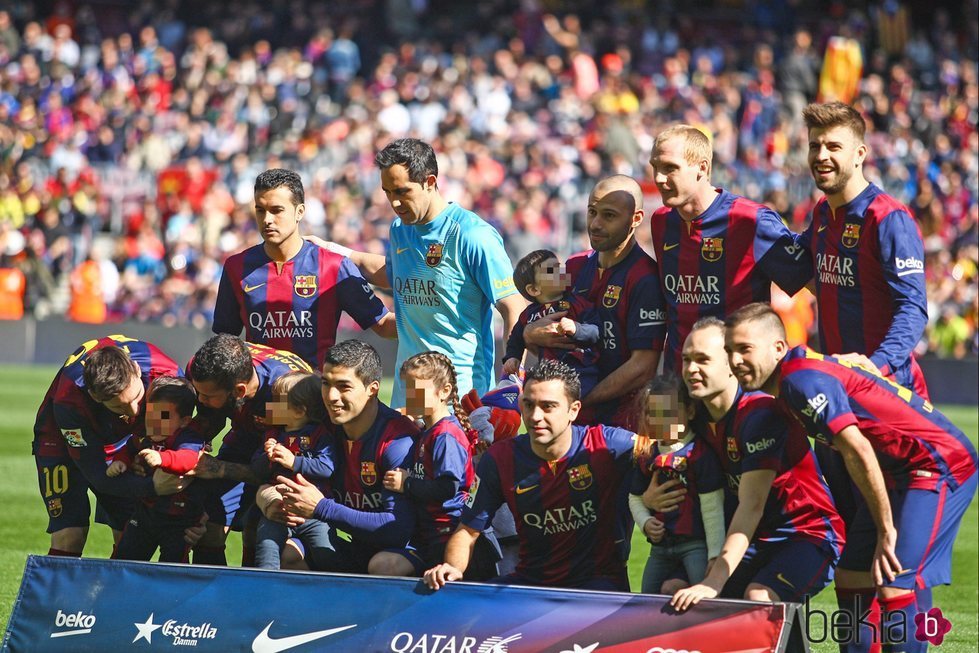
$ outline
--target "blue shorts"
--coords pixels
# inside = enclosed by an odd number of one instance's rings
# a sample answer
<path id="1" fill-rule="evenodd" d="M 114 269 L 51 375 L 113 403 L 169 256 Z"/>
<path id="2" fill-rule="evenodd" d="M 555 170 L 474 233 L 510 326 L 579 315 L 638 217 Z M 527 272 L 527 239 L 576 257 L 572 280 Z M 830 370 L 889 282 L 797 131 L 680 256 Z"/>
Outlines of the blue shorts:
<path id="1" fill-rule="evenodd" d="M 71 458 L 64 444 L 43 439 L 40 443 L 36 438 L 34 445 L 39 490 L 48 515 L 47 533 L 53 533 L 68 528 L 76 527 L 87 528 L 90 524 L 91 511 L 88 493 L 90 489 L 97 499 L 95 522 L 108 525 L 112 529 L 122 531 L 136 507 L 136 498 L 109 495 L 95 491 Z"/>
<path id="2" fill-rule="evenodd" d="M 722 598 L 743 598 L 748 586 L 753 583 L 765 586 L 773 590 L 784 602 L 800 602 L 807 596 L 815 596 L 833 580 L 836 556 L 830 547 L 805 540 L 787 540 L 776 542 L 752 542 L 743 559 L 725 585 L 721 594 Z"/>
<path id="3" fill-rule="evenodd" d="M 425 571 L 425 564 L 418 552 L 410 545 L 400 548 L 380 548 L 372 545 L 345 532 L 338 532 L 332 523 L 327 522 L 329 527 L 325 543 L 316 550 L 303 549 L 305 560 L 312 571 L 318 571 L 344 573 L 367 574 L 370 561 L 377 553 L 386 552 L 399 554 L 412 564 L 414 575 L 419 576 Z"/>
<path id="4" fill-rule="evenodd" d="M 954 490 L 950 489 L 947 479 L 940 480 L 936 490 L 903 489 L 889 491 L 892 512 L 897 532 L 896 555 L 902 566 L 902 572 L 892 582 L 885 582 L 884 586 L 906 589 L 921 589 L 951 583 L 951 556 L 954 542 L 964 515 L 976 493 L 978 474 L 973 474 L 967 481 Z M 876 545 L 876 530 L 866 504 L 860 499 L 855 518 L 847 533 L 847 543 L 839 564 L 842 569 L 862 571 L 870 570 Z"/>

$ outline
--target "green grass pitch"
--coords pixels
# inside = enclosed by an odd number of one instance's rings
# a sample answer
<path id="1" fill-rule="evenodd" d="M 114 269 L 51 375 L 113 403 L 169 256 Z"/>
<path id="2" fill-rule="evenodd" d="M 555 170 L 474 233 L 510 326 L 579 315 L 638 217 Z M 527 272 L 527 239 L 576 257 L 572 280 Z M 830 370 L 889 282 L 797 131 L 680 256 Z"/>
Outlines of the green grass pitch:
<path id="1" fill-rule="evenodd" d="M 37 489 L 36 474 L 31 452 L 31 430 L 38 405 L 57 368 L 48 367 L 0 366 L 0 491 L 0 589 L 0 623 L 6 624 L 18 590 L 27 554 L 46 554 L 50 540 L 45 533 L 46 514 Z M 952 622 L 953 626 L 940 651 L 975 651 L 979 624 L 979 526 L 977 502 L 973 501 L 961 527 L 954 553 L 953 586 L 936 588 L 933 601 Z M 979 435 L 979 415 L 975 408 L 949 407 L 943 411 L 975 441 Z M 98 526 L 92 528 L 85 554 L 94 557 L 108 557 L 111 550 L 111 538 L 108 529 Z M 638 587 L 648 546 L 640 537 L 634 536 L 629 568 L 633 587 Z M 835 609 L 835 596 L 830 588 L 815 598 L 812 605 L 828 613 Z M 240 563 L 240 540 L 233 533 L 228 548 L 231 565 Z M 819 653 L 838 650 L 832 643 L 813 645 L 813 650 Z M 389 385 L 382 392 L 389 393 Z"/>

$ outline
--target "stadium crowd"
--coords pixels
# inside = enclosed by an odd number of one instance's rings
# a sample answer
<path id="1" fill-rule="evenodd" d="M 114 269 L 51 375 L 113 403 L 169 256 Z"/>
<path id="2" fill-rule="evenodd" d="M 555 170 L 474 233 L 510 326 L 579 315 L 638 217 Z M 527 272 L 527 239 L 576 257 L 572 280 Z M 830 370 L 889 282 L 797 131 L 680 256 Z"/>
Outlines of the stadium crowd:
<path id="1" fill-rule="evenodd" d="M 280 166 L 300 171 L 306 183 L 306 231 L 363 251 L 384 253 L 388 235 L 388 211 L 372 161 L 379 144 L 408 134 L 432 141 L 439 156 L 444 196 L 476 211 L 500 230 L 513 261 L 543 245 L 562 255 L 585 248 L 584 205 L 591 186 L 608 172 L 641 179 L 649 206 L 659 201 L 646 163 L 654 134 L 676 120 L 705 127 L 713 136 L 715 184 L 774 207 L 797 232 L 804 228 L 816 196 L 806 165 L 801 107 L 834 87 L 857 105 L 870 126 L 867 177 L 913 209 L 926 241 L 930 328 L 918 348 L 957 358 L 977 351 L 977 189 L 979 161 L 976 23 L 958 18 L 968 7 L 940 8 L 926 18 L 894 2 L 873 3 L 868 14 L 818 3 L 721 3 L 699 12 L 660 2 L 655 10 L 627 2 L 587 6 L 505 1 L 480 3 L 477 15 L 467 16 L 446 2 L 347 3 L 329 11 L 316 3 L 294 2 L 283 12 L 252 2 L 226 17 L 219 8 L 173 0 L 141 3 L 135 12 L 57 1 L 46 15 L 28 2 L 0 12 L 0 235 L 5 266 L 24 272 L 27 311 L 43 308 L 62 284 L 105 309 L 68 311 L 90 321 L 130 319 L 206 327 L 211 321 L 221 267 L 227 257 L 260 240 L 252 217 L 252 182 L 259 171 Z M 856 44 L 862 63 L 841 65 L 824 54 L 842 39 Z"/>

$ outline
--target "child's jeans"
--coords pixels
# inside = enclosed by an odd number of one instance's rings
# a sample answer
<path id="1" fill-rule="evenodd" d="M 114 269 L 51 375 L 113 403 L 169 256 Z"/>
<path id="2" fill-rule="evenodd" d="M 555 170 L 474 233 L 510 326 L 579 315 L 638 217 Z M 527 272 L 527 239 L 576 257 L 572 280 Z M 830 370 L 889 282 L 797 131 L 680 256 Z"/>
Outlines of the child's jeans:
<path id="1" fill-rule="evenodd" d="M 678 572 L 682 571 L 691 586 L 702 581 L 705 577 L 707 562 L 706 541 L 688 536 L 677 536 L 666 534 L 661 542 L 652 545 L 643 573 L 641 591 L 644 593 L 655 594 L 659 593 L 663 582 L 671 578 L 681 576 Z"/>

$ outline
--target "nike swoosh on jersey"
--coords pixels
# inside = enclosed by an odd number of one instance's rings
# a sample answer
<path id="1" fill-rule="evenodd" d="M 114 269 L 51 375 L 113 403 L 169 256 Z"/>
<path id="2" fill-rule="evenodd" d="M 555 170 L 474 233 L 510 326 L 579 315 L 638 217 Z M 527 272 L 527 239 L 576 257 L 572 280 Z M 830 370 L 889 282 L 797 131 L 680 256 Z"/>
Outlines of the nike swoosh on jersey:
<path id="1" fill-rule="evenodd" d="M 671 244 L 664 244 L 663 251 L 668 251 L 679 246 L 680 243 L 675 243 Z"/>
<path id="2" fill-rule="evenodd" d="M 522 494 L 537 488 L 539 484 L 534 485 L 525 487 L 517 485 L 515 489 L 517 495 Z"/>
<path id="3" fill-rule="evenodd" d="M 267 635 L 274 621 L 272 621 L 265 628 L 253 641 L 252 646 L 253 653 L 279 653 L 298 646 L 356 627 L 356 624 L 352 625 L 274 639 Z"/>
<path id="4" fill-rule="evenodd" d="M 263 287 L 267 283 L 261 283 L 263 284 L 258 284 L 253 286 L 245 285 L 244 285 L 243 289 L 245 293 L 249 293 L 259 288 Z"/>
<path id="5" fill-rule="evenodd" d="M 788 580 L 784 577 L 782 573 L 778 573 L 776 577 L 777 579 L 778 580 L 784 583 L 790 587 L 794 589 L 796 589 L 794 585 Z"/>
<path id="6" fill-rule="evenodd" d="M 411 248 L 407 247 L 404 247 L 406 248 L 398 248 L 396 251 L 396 255 L 399 255 Z"/>
<path id="7" fill-rule="evenodd" d="M 828 228 L 828 225 L 822 225 L 817 229 L 817 233 L 821 233 L 822 232 Z"/>

